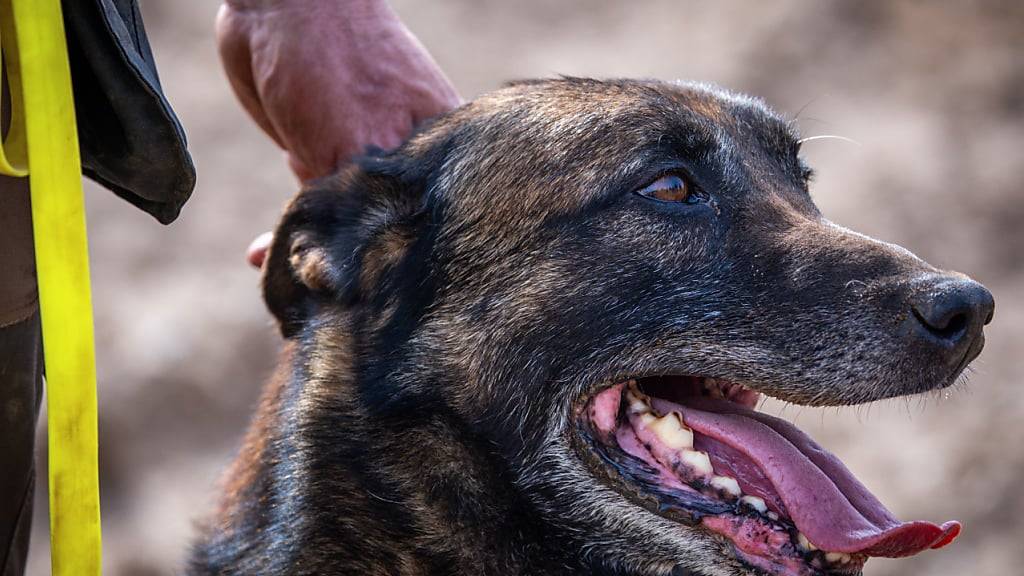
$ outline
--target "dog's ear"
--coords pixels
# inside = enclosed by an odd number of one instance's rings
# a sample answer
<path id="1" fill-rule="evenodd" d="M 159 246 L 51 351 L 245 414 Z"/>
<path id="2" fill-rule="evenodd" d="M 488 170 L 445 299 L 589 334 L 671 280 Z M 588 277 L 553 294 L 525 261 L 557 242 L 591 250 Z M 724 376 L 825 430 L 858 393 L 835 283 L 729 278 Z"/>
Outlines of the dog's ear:
<path id="1" fill-rule="evenodd" d="M 365 260 L 373 243 L 390 229 L 405 227 L 423 211 L 423 179 L 420 174 L 401 168 L 398 158 L 367 158 L 336 175 L 315 182 L 293 198 L 277 228 L 266 258 L 263 276 L 263 293 L 267 306 L 278 320 L 282 334 L 287 338 L 294 336 L 317 307 L 325 303 L 347 305 L 358 299 Z M 391 242 L 392 250 L 402 249 Z"/>

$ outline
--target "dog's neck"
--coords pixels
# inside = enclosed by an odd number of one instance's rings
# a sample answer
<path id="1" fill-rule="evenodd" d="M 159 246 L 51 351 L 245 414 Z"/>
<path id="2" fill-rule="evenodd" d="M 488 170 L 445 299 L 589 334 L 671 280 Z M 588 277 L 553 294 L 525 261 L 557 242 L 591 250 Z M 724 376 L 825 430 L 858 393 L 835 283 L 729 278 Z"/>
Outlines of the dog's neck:
<path id="1" fill-rule="evenodd" d="M 439 407 L 397 409 L 384 414 L 370 413 L 366 396 L 386 388 L 379 382 L 356 380 L 354 370 L 338 370 L 346 355 L 335 340 L 330 351 L 295 343 L 288 345 L 277 378 L 268 386 L 244 446 L 229 475 L 228 496 L 218 516 L 218 541 L 199 553 L 208 564 L 212 557 L 228 566 L 246 566 L 261 574 L 311 573 L 324 574 L 589 574 L 567 539 L 542 522 L 530 503 L 517 492 L 501 461 L 452 414 Z M 320 375 L 343 375 L 329 381 Z"/>

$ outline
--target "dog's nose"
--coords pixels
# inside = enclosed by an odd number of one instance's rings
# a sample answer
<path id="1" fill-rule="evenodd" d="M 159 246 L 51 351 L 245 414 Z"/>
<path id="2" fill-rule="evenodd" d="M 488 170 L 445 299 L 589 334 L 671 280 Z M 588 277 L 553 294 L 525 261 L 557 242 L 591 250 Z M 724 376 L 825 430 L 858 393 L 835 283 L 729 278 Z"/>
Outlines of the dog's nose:
<path id="1" fill-rule="evenodd" d="M 921 336 L 944 347 L 957 350 L 978 340 L 982 335 L 983 327 L 991 321 L 994 313 L 994 297 L 982 284 L 969 279 L 944 277 L 919 290 L 911 299 L 910 303 L 914 314 L 918 322 L 918 331 Z"/>

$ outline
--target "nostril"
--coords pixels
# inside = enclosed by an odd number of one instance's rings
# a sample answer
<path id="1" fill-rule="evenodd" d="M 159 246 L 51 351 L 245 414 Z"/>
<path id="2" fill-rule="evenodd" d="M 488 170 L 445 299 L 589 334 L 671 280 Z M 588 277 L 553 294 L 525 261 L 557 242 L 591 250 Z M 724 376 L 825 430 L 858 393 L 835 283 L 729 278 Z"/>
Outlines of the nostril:
<path id="1" fill-rule="evenodd" d="M 949 317 L 942 319 L 936 318 L 930 319 L 926 317 L 916 308 L 912 309 L 917 318 L 930 332 L 943 339 L 952 339 L 965 329 L 968 323 L 968 314 L 962 312 L 956 313 Z"/>
<path id="2" fill-rule="evenodd" d="M 913 313 L 920 325 L 931 338 L 938 340 L 947 345 L 957 345 L 966 340 L 971 340 L 980 335 L 983 326 L 991 320 L 994 308 L 994 303 L 990 292 L 977 282 L 959 279 L 955 280 L 945 279 L 934 284 L 927 290 L 915 294 L 911 301 Z"/>
<path id="3" fill-rule="evenodd" d="M 948 322 L 946 327 L 939 329 L 940 333 L 947 336 L 952 336 L 960 332 L 965 329 L 968 323 L 968 314 L 960 313 L 954 315 Z"/>

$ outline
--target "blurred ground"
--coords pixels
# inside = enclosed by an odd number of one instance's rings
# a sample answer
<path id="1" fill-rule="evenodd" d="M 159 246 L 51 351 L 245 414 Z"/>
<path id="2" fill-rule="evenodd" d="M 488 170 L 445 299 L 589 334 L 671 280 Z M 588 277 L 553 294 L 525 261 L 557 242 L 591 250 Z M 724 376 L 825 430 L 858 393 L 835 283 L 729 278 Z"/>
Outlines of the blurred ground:
<path id="1" fill-rule="evenodd" d="M 1024 500 L 1016 483 L 1024 474 L 1024 397 L 1019 392 L 1024 366 L 1024 20 L 1024 3 L 1010 1 L 774 2 L 647 2 L 541 1 L 400 0 L 394 4 L 467 98 L 495 87 L 506 79 L 557 74 L 700 79 L 760 95 L 782 112 L 799 116 L 805 134 L 836 133 L 859 140 L 862 147 L 831 141 L 810 142 L 804 149 L 819 175 L 813 193 L 826 215 L 839 223 L 905 245 L 935 264 L 968 272 L 995 292 L 998 313 L 968 386 L 942 396 L 836 411 L 775 407 L 839 454 L 899 517 L 964 521 L 965 533 L 953 547 L 905 561 L 870 561 L 867 575 L 1002 575 L 1015 572 L 1024 532 Z M 281 155 L 241 112 L 221 74 L 211 31 L 217 3 L 211 0 L 148 0 L 143 9 L 167 93 L 184 123 L 199 172 L 199 186 L 179 221 L 166 229 L 98 187 L 89 186 L 88 201 L 99 354 L 105 564 L 108 575 L 178 574 L 195 520 L 210 509 L 215 480 L 240 438 L 259 389 L 274 362 L 278 340 L 257 292 L 258 275 L 244 265 L 243 250 L 253 236 L 271 227 L 283 202 L 296 189 Z M 48 574 L 45 491 L 40 490 L 30 575 Z"/>

